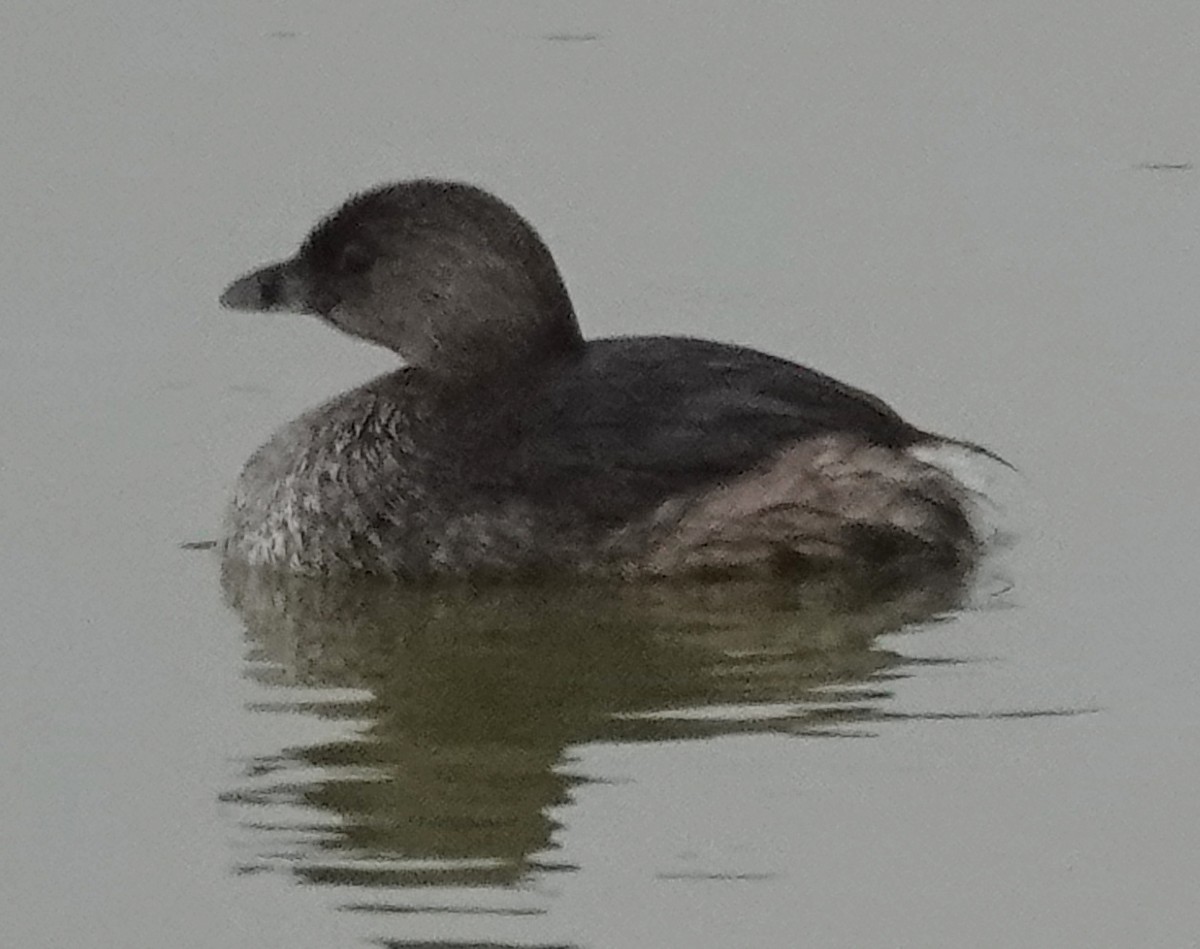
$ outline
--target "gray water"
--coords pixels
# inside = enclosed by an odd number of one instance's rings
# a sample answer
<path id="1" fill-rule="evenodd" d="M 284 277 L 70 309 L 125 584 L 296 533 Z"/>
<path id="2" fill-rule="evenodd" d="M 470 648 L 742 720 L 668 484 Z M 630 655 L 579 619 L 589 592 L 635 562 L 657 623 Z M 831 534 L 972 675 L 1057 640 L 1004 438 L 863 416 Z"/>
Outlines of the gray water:
<path id="1" fill-rule="evenodd" d="M 629 947 L 1179 947 L 1200 945 L 1200 858 L 1197 538 L 1200 174 L 1200 8 L 1191 3 L 510 4 L 156 4 L 135 0 L 9 9 L 0 38 L 5 134 L 0 140 L 4 330 L 0 343 L 0 945 L 26 947 L 279 947 L 475 945 Z M 391 365 L 391 358 L 304 319 L 221 313 L 214 300 L 229 277 L 289 251 L 316 217 L 357 188 L 415 174 L 462 176 L 496 190 L 536 223 L 557 255 L 588 333 L 680 332 L 748 343 L 824 369 L 883 396 L 919 425 L 988 443 L 1021 468 L 1020 540 L 998 581 L 958 612 L 919 598 L 882 608 L 773 589 L 427 593 L 392 589 L 264 589 L 222 574 L 212 554 L 180 545 L 214 537 L 231 478 L 276 424 Z"/>

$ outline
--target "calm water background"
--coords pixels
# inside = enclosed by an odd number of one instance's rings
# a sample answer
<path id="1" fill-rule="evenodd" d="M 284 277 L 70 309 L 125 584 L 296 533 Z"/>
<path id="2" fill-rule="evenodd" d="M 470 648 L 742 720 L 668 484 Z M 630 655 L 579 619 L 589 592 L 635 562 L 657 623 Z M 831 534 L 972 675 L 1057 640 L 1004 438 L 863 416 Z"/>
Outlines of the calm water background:
<path id="1" fill-rule="evenodd" d="M 0 33 L 5 133 L 0 143 L 4 328 L 0 343 L 0 941 L 6 946 L 223 947 L 485 944 L 617 947 L 1200 946 L 1200 744 L 1197 463 L 1200 266 L 1200 6 L 1184 2 L 746 4 L 418 3 L 164 5 L 133 1 L 12 8 Z M 840 636 L 846 619 L 808 612 L 804 632 L 835 630 L 815 647 L 786 622 L 786 603 L 596 604 L 587 590 L 544 604 L 389 600 L 395 591 L 293 605 L 286 595 L 226 605 L 216 561 L 179 543 L 213 537 L 229 484 L 245 457 L 279 422 L 391 365 L 389 357 L 305 320 L 220 313 L 214 299 L 230 276 L 289 251 L 316 217 L 358 187 L 423 173 L 466 177 L 497 190 L 535 221 L 557 255 L 589 333 L 680 332 L 746 342 L 815 365 L 882 395 L 918 424 L 989 443 L 1022 467 L 1031 499 L 1006 609 L 974 611 L 877 639 Z M 414 622 L 401 647 L 377 637 L 379 608 Z M 470 632 L 500 617 L 503 634 L 482 648 Z"/>

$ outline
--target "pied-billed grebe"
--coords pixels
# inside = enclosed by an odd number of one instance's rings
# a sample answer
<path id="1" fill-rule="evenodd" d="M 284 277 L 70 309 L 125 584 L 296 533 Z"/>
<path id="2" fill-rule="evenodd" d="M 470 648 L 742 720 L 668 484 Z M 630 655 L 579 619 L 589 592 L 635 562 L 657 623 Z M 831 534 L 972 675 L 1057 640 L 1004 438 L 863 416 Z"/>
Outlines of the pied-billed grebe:
<path id="1" fill-rule="evenodd" d="M 367 571 L 405 578 L 556 571 L 642 576 L 829 565 L 887 565 L 904 559 L 967 572 L 982 546 L 968 516 L 970 493 L 957 479 L 916 457 L 915 448 L 954 442 L 910 426 L 880 400 L 812 370 L 745 348 L 683 337 L 630 337 L 584 341 L 556 263 L 532 227 L 508 205 L 476 187 L 433 179 L 390 184 L 352 198 L 311 232 L 295 256 L 242 277 L 225 290 L 220 302 L 233 309 L 311 313 L 344 331 L 396 351 L 408 365 L 346 393 L 287 424 L 248 460 L 228 512 L 223 550 L 237 561 L 309 573 Z"/>

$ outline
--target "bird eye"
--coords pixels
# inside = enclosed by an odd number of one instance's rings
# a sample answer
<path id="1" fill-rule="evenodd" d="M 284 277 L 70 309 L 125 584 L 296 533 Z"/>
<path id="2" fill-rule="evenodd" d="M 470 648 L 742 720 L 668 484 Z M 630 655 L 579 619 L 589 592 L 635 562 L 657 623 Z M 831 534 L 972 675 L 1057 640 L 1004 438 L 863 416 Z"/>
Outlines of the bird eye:
<path id="1" fill-rule="evenodd" d="M 361 275 L 370 270 L 373 264 L 374 256 L 364 244 L 355 241 L 347 244 L 343 247 L 337 257 L 336 268 L 339 273 L 351 275 Z"/>

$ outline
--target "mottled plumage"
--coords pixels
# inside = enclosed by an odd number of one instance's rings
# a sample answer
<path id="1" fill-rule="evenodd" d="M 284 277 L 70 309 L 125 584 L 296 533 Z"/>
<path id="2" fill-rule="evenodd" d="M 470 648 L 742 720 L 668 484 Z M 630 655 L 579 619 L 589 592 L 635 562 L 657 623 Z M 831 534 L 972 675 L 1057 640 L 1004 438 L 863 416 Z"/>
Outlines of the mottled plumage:
<path id="1" fill-rule="evenodd" d="M 230 285 L 221 302 L 238 309 L 288 309 L 316 314 L 340 329 L 387 346 L 405 357 L 410 365 L 332 400 L 284 427 L 248 460 L 229 510 L 224 550 L 237 560 L 302 572 L 369 571 L 402 577 L 559 571 L 662 575 L 834 565 L 880 570 L 914 562 L 967 572 L 981 548 L 968 516 L 970 492 L 948 474 L 916 458 L 909 449 L 946 441 L 907 424 L 880 400 L 812 370 L 745 348 L 679 337 L 631 337 L 584 342 L 554 262 L 533 229 L 507 205 L 470 185 L 416 180 L 355 196 L 311 234 L 295 257 L 255 272 Z"/>

